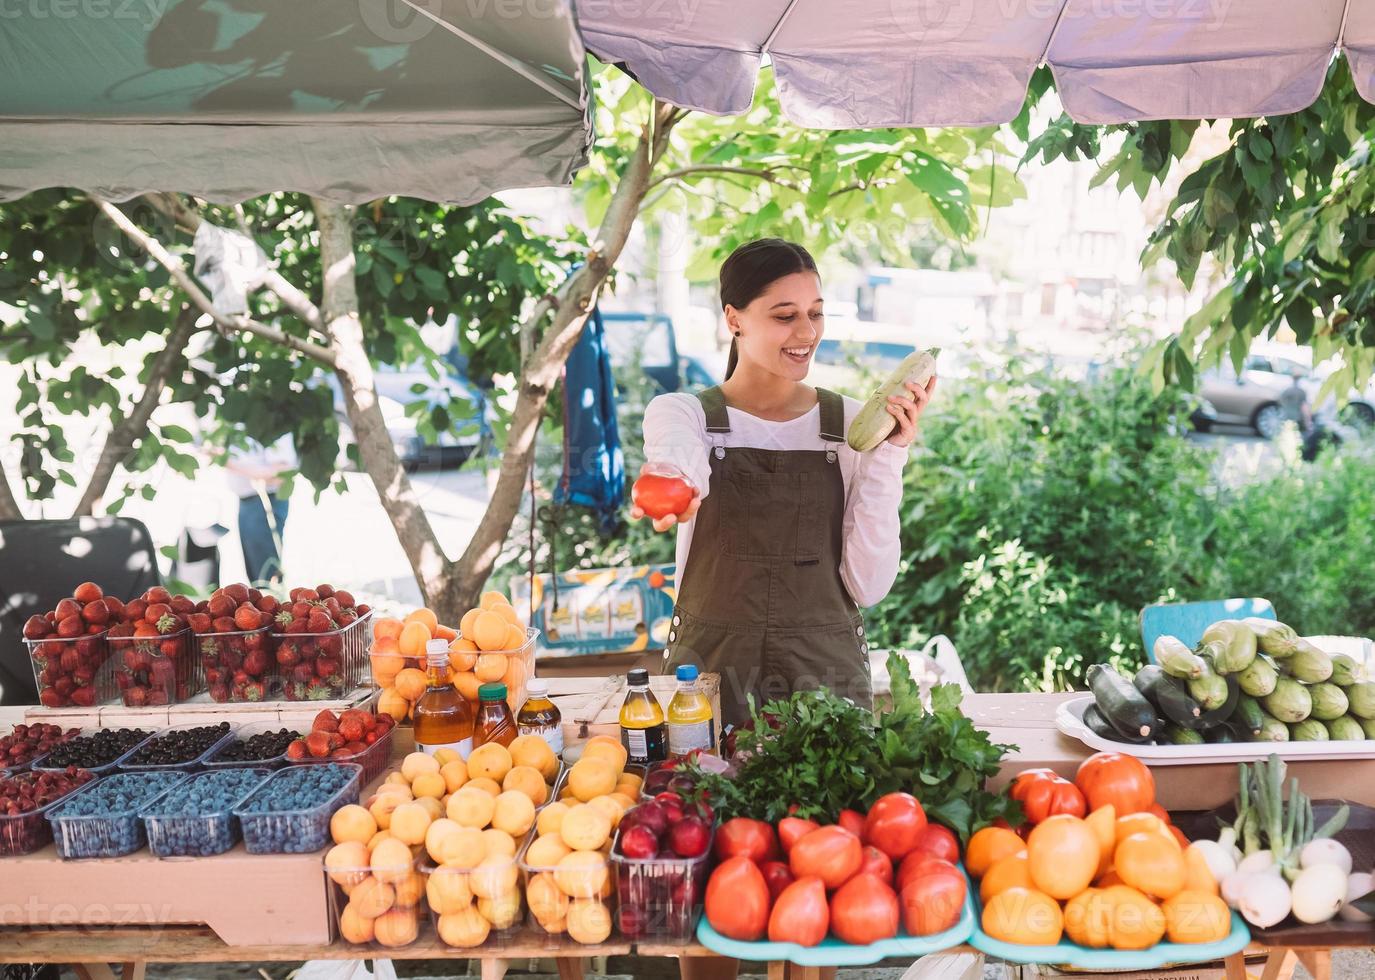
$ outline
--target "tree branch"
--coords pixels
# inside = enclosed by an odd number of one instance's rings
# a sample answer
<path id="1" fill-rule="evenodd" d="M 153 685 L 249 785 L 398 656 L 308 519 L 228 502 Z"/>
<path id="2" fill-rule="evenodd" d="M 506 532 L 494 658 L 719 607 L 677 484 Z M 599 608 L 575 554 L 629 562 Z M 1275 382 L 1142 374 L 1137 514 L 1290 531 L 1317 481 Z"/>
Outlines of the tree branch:
<path id="1" fill-rule="evenodd" d="M 183 306 L 176 316 L 174 324 L 163 349 L 153 356 L 143 391 L 131 412 L 119 420 L 108 433 L 98 459 L 84 491 L 73 512 L 73 517 L 88 516 L 94 512 L 95 505 L 102 500 L 116 469 L 130 454 L 135 440 L 144 433 L 153 412 L 159 403 L 163 390 L 176 369 L 184 363 L 183 350 L 194 330 L 199 315 L 194 308 Z"/>
<path id="2" fill-rule="evenodd" d="M 364 470 L 371 479 L 428 603 L 446 584 L 451 567 L 392 442 L 378 401 L 372 367 L 365 348 L 355 280 L 355 257 L 349 208 L 332 202 L 311 199 L 320 233 L 320 253 L 323 272 L 323 314 L 346 409 Z"/>
<path id="3" fill-rule="evenodd" d="M 758 178 L 782 186 L 794 187 L 795 186 L 774 176 L 776 168 L 753 169 L 749 168 L 723 165 L 695 165 L 669 171 L 652 181 L 646 190 L 651 190 L 661 184 L 673 180 L 689 176 L 704 174 L 732 174 Z"/>
<path id="4" fill-rule="evenodd" d="M 0 519 L 7 520 L 23 520 L 24 516 L 15 497 L 7 474 L 0 470 Z"/>
<path id="5" fill-rule="evenodd" d="M 149 253 L 152 258 L 164 267 L 197 307 L 204 313 L 210 315 L 219 329 L 224 332 L 247 332 L 295 350 L 331 367 L 335 365 L 335 355 L 330 349 L 245 317 L 230 317 L 215 311 L 212 302 L 196 282 L 181 260 L 172 254 L 156 239 L 146 233 L 123 212 L 108 201 L 92 196 L 93 202 L 118 228 Z"/>

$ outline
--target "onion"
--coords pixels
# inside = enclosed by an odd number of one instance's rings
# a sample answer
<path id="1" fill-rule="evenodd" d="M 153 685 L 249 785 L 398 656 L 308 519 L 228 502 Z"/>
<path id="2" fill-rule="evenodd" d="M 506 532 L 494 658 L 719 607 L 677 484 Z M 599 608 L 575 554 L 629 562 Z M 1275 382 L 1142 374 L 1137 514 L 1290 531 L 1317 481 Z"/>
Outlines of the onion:
<path id="1" fill-rule="evenodd" d="M 1300 852 L 1300 867 L 1305 869 L 1322 864 L 1334 865 L 1340 868 L 1344 874 L 1350 875 L 1352 868 L 1352 858 L 1350 852 L 1339 842 L 1329 837 L 1311 840 Z"/>
<path id="2" fill-rule="evenodd" d="M 1220 882 L 1220 888 L 1221 896 L 1229 907 L 1233 909 L 1239 909 L 1241 897 L 1245 889 L 1248 879 L 1253 876 L 1253 872 L 1234 871 Z"/>
<path id="3" fill-rule="evenodd" d="M 1268 871 L 1247 874 L 1239 899 L 1238 909 L 1248 923 L 1262 929 L 1269 928 L 1283 920 L 1290 913 L 1292 897 L 1289 886 L 1279 874 Z"/>
<path id="4" fill-rule="evenodd" d="M 1269 849 L 1257 851 L 1244 857 L 1237 866 L 1237 870 L 1248 872 L 1264 872 L 1274 867 L 1274 858 L 1272 853 Z"/>
<path id="5" fill-rule="evenodd" d="M 1236 870 L 1236 863 L 1231 852 L 1234 848 L 1224 845 L 1222 841 L 1212 841 L 1202 840 L 1193 842 L 1190 847 L 1196 850 L 1204 859 L 1215 881 L 1221 883 Z"/>
<path id="6" fill-rule="evenodd" d="M 1350 903 L 1368 894 L 1375 889 L 1375 875 L 1365 872 L 1353 873 L 1348 877 L 1345 903 L 1338 913 L 1340 918 L 1345 921 L 1358 922 L 1369 922 L 1373 919 L 1364 912 Z"/>
<path id="7" fill-rule="evenodd" d="M 1314 924 L 1328 921 L 1336 915 L 1346 900 L 1348 884 L 1346 873 L 1336 864 L 1317 864 L 1302 871 L 1294 882 L 1292 888 L 1292 909 L 1296 918 L 1303 923 Z"/>

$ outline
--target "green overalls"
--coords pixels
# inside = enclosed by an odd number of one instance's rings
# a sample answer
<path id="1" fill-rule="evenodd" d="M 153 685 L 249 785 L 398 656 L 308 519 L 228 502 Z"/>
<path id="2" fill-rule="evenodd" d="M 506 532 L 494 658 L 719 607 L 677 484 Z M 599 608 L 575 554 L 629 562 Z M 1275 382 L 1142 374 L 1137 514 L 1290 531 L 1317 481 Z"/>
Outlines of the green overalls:
<path id="1" fill-rule="evenodd" d="M 716 386 L 699 393 L 712 443 L 709 492 L 699 510 L 669 632 L 667 650 L 669 669 L 687 662 L 720 674 L 721 727 L 748 721 L 747 696 L 753 694 L 757 706 L 796 691 L 824 687 L 865 707 L 872 704 L 867 642 L 861 616 L 840 575 L 846 493 L 835 447 L 844 440 L 844 404 L 840 395 L 819 388 L 820 431 L 816 450 L 790 451 L 724 447 L 724 434 L 731 431 L 724 396 Z"/>

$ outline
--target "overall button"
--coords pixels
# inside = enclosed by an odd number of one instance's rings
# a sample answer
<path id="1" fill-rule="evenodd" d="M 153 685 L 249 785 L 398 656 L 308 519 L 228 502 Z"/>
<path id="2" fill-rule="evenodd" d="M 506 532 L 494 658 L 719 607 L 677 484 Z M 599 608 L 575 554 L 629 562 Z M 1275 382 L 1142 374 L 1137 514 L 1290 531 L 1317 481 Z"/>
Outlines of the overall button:
<path id="1" fill-rule="evenodd" d="M 677 626 L 681 624 L 681 617 L 676 615 L 672 618 L 672 625 Z"/>
<path id="2" fill-rule="evenodd" d="M 676 631 L 671 631 L 669 634 L 669 641 L 672 642 L 676 641 Z"/>
<path id="3" fill-rule="evenodd" d="M 862 625 L 856 627 L 856 635 L 861 637 L 864 636 L 864 629 Z"/>

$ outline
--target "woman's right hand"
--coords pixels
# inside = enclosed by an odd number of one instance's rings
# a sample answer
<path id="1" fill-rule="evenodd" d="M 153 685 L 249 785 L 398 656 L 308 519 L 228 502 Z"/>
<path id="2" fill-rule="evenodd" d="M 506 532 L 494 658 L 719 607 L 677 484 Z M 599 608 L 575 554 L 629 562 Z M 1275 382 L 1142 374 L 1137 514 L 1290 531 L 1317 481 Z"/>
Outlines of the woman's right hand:
<path id="1" fill-rule="evenodd" d="M 652 519 L 652 525 L 655 531 L 660 532 L 668 531 L 679 523 L 684 523 L 693 519 L 700 508 L 701 502 L 701 496 L 694 495 L 692 501 L 686 510 L 680 515 L 668 515 L 662 518 Z M 637 506 L 632 505 L 629 512 L 630 519 L 636 521 L 643 519 L 647 516 L 643 510 Z"/>

